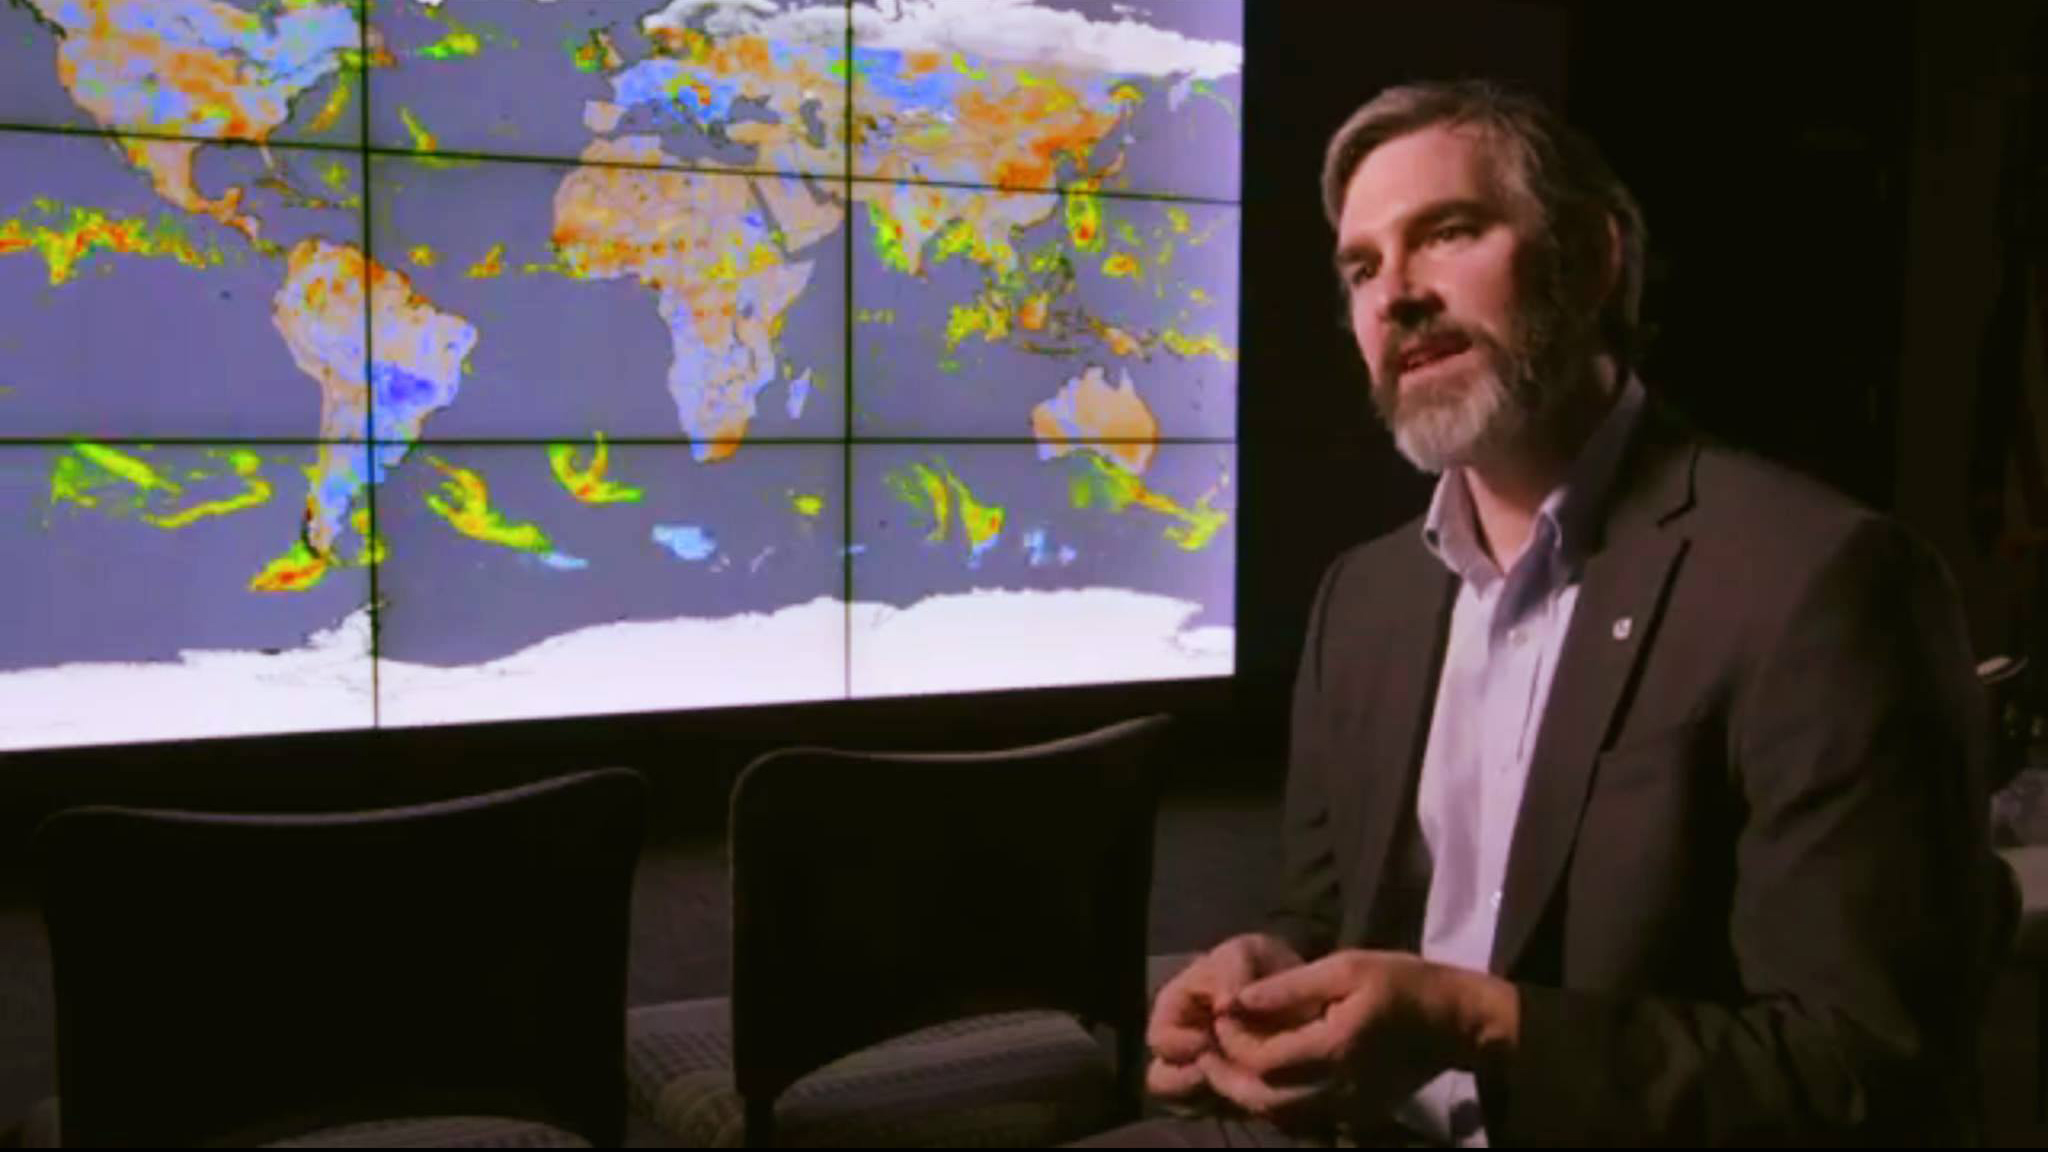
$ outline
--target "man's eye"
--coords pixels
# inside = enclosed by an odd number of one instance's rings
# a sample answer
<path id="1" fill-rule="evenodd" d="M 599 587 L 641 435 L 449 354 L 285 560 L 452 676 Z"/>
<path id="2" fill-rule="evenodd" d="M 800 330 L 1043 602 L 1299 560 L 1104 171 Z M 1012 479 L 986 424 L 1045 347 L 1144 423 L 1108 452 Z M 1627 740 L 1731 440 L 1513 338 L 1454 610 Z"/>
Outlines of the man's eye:
<path id="1" fill-rule="evenodd" d="M 1469 224 L 1458 223 L 1440 226 L 1431 235 L 1432 241 L 1468 238 L 1476 234 L 1476 230 Z"/>

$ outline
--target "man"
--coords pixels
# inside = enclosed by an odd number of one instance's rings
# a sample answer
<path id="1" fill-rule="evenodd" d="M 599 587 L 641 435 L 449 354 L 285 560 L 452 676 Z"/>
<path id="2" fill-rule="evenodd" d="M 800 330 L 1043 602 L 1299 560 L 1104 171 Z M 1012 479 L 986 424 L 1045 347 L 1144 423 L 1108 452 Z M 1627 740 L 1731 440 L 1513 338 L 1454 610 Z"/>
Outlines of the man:
<path id="1" fill-rule="evenodd" d="M 1407 459 L 1442 478 L 1421 520 L 1339 557 L 1318 590 L 1296 689 L 1284 827 L 1287 893 L 1268 930 L 1227 940 L 1164 986 L 1153 1008 L 1148 1089 L 1163 1101 L 1216 1118 L 1115 1132 L 1092 1143 L 1238 1143 L 1336 1137 L 1462 1143 L 1946 1141 L 1971 1137 L 1974 1022 L 2003 892 L 1985 841 L 1979 706 L 1964 625 L 1943 564 L 1900 526 L 1789 472 L 1700 439 L 1634 378 L 1644 246 L 1641 212 L 1592 147 L 1532 100 L 1485 83 L 1396 87 L 1364 106 L 1331 142 L 1322 186 L 1350 317 L 1378 410 Z M 1797 316 L 1736 317 L 1760 351 Z"/>

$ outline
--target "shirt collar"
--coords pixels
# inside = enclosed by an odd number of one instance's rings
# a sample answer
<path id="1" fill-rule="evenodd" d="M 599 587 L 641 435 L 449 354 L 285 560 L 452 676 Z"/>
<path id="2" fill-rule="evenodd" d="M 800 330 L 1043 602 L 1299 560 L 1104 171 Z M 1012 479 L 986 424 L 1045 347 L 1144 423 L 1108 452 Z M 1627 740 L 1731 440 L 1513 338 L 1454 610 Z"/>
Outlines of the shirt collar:
<path id="1" fill-rule="evenodd" d="M 1572 563 L 1584 556 L 1612 487 L 1625 449 L 1646 400 L 1640 379 L 1631 374 L 1610 409 L 1580 451 L 1563 482 L 1539 506 L 1531 547 L 1548 547 L 1556 560 Z M 1422 529 L 1424 546 L 1461 579 L 1482 582 L 1495 571 L 1480 541 L 1463 468 L 1447 469 L 1437 484 Z"/>

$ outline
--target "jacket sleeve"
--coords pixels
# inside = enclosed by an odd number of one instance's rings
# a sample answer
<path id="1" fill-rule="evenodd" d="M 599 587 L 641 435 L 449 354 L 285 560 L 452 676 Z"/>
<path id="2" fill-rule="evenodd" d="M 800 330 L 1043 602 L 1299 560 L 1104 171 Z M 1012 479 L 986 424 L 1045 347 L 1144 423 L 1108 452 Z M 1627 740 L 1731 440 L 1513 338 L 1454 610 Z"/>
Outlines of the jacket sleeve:
<path id="1" fill-rule="evenodd" d="M 1731 769 L 1745 812 L 1733 850 L 1734 886 L 1728 929 L 1745 996 L 1739 1003 L 1687 1002 L 1522 986 L 1520 1047 L 1479 1077 L 1489 1134 L 1496 1143 L 1846 1143 L 1948 1140 L 1969 1123 L 1975 1027 L 1993 948 L 1994 859 L 1985 841 L 1982 708 L 1958 600 L 1940 559 L 1894 522 L 1870 515 L 1855 522 L 1791 599 L 1791 612 L 1754 645 L 1730 706 Z"/>
<path id="2" fill-rule="evenodd" d="M 1326 570 L 1313 602 L 1294 691 L 1290 722 L 1288 771 L 1282 815 L 1283 875 L 1279 902 L 1267 919 L 1264 930 L 1284 940 L 1306 960 L 1331 951 L 1340 921 L 1341 895 L 1325 784 L 1330 760 L 1330 707 L 1324 691 L 1327 624 L 1333 590 L 1350 555 L 1346 552 Z"/>

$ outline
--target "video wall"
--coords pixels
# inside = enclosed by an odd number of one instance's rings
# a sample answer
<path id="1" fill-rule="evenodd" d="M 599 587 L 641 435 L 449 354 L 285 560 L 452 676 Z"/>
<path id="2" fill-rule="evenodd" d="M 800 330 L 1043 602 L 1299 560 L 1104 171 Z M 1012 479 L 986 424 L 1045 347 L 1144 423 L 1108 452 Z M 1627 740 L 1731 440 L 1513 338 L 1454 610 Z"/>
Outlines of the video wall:
<path id="1" fill-rule="evenodd" d="M 1222 676 L 1233 669 L 1243 0 L 0 0 L 0 750 Z"/>

